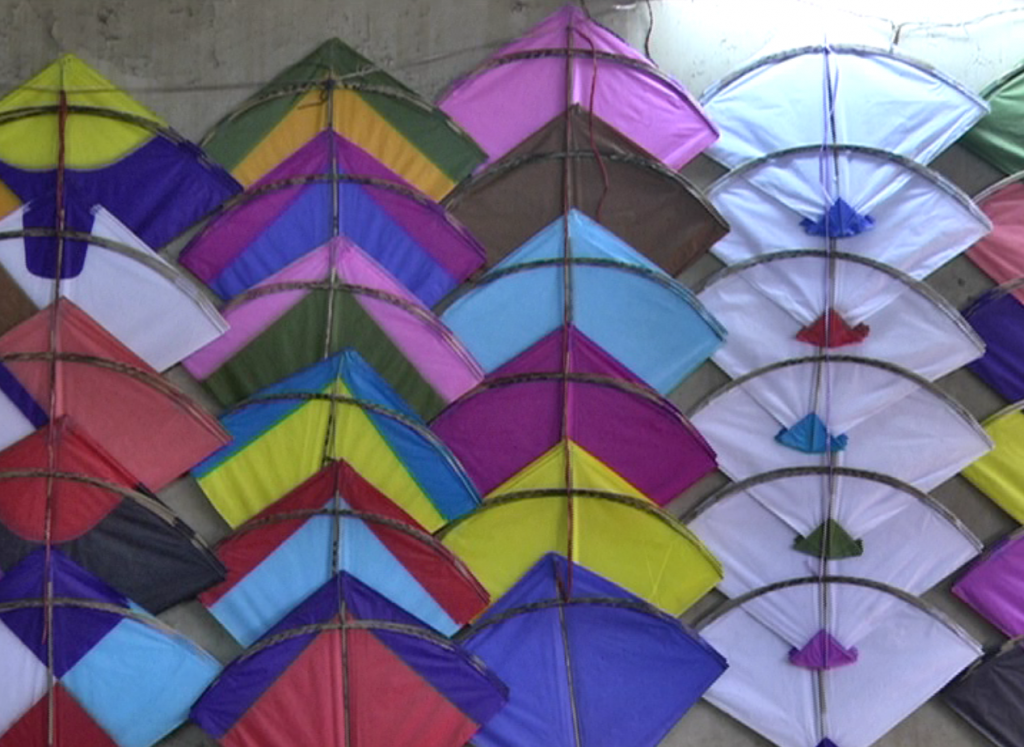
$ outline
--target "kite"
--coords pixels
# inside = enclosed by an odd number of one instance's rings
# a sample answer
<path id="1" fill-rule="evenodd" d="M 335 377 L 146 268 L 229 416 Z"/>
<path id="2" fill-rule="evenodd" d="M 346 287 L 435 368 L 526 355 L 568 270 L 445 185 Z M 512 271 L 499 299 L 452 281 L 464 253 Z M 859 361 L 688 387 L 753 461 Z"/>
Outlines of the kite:
<path id="1" fill-rule="evenodd" d="M 574 209 L 549 225 L 475 281 L 467 283 L 468 291 L 449 306 L 440 316 L 489 374 L 556 331 L 572 325 L 647 385 L 664 395 L 671 391 L 711 355 L 725 337 L 725 332 L 687 289 L 584 214 Z"/>
<path id="2" fill-rule="evenodd" d="M 65 55 L 0 101 L 0 277 L 0 297 L 4 297 L 0 334 L 64 295 L 73 300 L 152 366 L 162 371 L 222 333 L 226 327 L 213 307 L 181 273 L 151 250 L 166 244 L 237 191 L 239 185 L 161 121 L 74 56 Z"/>
<path id="3" fill-rule="evenodd" d="M 886 265 L 842 252 L 798 251 L 767 254 L 727 268 L 712 276 L 698 296 L 704 307 L 730 331 L 725 345 L 716 352 L 712 360 L 733 378 L 781 361 L 830 350 L 849 355 L 886 361 L 933 381 L 982 356 L 985 344 L 952 306 L 928 286 Z M 821 277 L 832 277 L 828 290 L 821 288 Z M 879 299 L 891 299 L 880 307 Z"/>
<path id="4" fill-rule="evenodd" d="M 963 475 L 981 491 L 1018 522 L 1024 523 L 1024 415 L 1021 411 L 1022 402 L 1015 402 L 983 421 L 984 429 L 995 446 L 992 450 L 963 470 Z"/>
<path id="5" fill-rule="evenodd" d="M 532 473 L 531 481 L 543 487 L 566 487 L 566 467 L 576 476 L 572 485 L 582 486 L 581 478 L 586 472 L 602 473 L 623 492 L 634 493 L 664 505 L 715 468 L 714 453 L 674 406 L 641 382 L 574 327 L 562 328 L 491 374 L 483 383 L 448 407 L 430 425 L 460 461 L 482 494 L 500 494 L 525 471 Z"/>
<path id="6" fill-rule="evenodd" d="M 185 720 L 190 706 L 221 669 L 218 663 L 194 644 L 70 561 L 58 549 L 36 550 L 0 580 L 0 666 L 5 674 L 0 684 L 0 746 L 5 747 L 42 747 L 55 744 L 79 744 L 91 747 L 150 747 Z"/>
<path id="7" fill-rule="evenodd" d="M 730 224 L 731 232 L 713 247 L 714 255 L 729 265 L 774 251 L 828 248 L 873 259 L 921 279 L 958 255 L 991 230 L 991 223 L 963 192 L 935 172 L 895 154 L 870 148 L 834 145 L 828 140 L 809 146 L 798 147 L 760 157 L 735 168 L 709 187 L 707 196 Z M 881 296 L 874 301 L 880 307 L 892 296 Z M 820 288 L 823 276 L 816 276 L 811 287 Z"/>
<path id="8" fill-rule="evenodd" d="M 967 253 L 968 258 L 997 283 L 1011 283 L 1024 277 L 1024 220 L 1020 219 L 1021 207 L 1024 202 L 1024 184 L 1021 173 L 1007 178 L 982 191 L 975 199 L 978 205 L 992 223 L 993 231 L 978 241 Z"/>
<path id="9" fill-rule="evenodd" d="M 1021 705 L 1024 701 L 1024 649 L 1018 639 L 1008 642 L 1000 649 L 973 666 L 944 691 L 942 700 L 998 747 L 1024 747 L 1024 715 L 1021 711 Z"/>
<path id="10" fill-rule="evenodd" d="M 985 344 L 985 355 L 971 364 L 969 369 L 1005 399 L 1012 402 L 1024 399 L 1024 309 L 1016 294 L 1024 281 L 1019 280 L 990 290 L 982 295 L 965 309 L 965 316 Z"/>
<path id="11" fill-rule="evenodd" d="M 433 305 L 484 264 L 484 250 L 469 233 L 443 209 L 362 150 L 333 132 L 323 132 L 222 208 L 221 212 L 183 251 L 178 260 L 225 300 L 237 296 L 312 250 L 342 234 L 369 254 L 426 305 Z"/>
<path id="12" fill-rule="evenodd" d="M 1018 530 L 987 551 L 985 555 L 971 566 L 952 587 L 953 593 L 1008 636 L 1014 639 L 1024 634 L 1024 553 L 1024 535 Z"/>
<path id="13" fill-rule="evenodd" d="M 710 204 L 687 180 L 646 154 L 600 119 L 574 104 L 566 116 L 559 115 L 486 170 L 464 181 L 444 199 L 444 204 L 487 248 L 488 264 L 492 266 L 564 213 L 567 196 L 571 206 L 605 227 L 673 277 L 705 254 L 729 230 L 726 222 Z"/>
<path id="14" fill-rule="evenodd" d="M 65 232 L 89 233 L 93 207 L 100 205 L 149 246 L 161 248 L 238 190 L 238 184 L 156 116 L 73 55 L 65 55 L 0 100 L 0 181 L 7 187 L 0 213 L 8 215 L 20 202 L 34 205 L 27 228 L 40 229 L 35 241 L 29 242 L 40 263 L 53 273 L 53 239 Z M 72 273 L 85 248 L 68 235 L 67 262 L 61 273 Z"/>
<path id="15" fill-rule="evenodd" d="M 68 416 L 79 428 L 150 491 L 157 492 L 227 442 L 228 438 L 215 419 L 121 344 L 69 300 L 63 298 L 56 306 L 42 310 L 0 338 L 0 450 L 10 445 L 60 416 Z"/>
<path id="16" fill-rule="evenodd" d="M 926 491 L 936 487 L 991 449 L 992 442 L 971 415 L 935 386 L 888 363 L 845 356 L 819 356 L 785 361 L 753 372 L 713 393 L 689 419 L 716 452 L 720 469 L 733 480 L 741 480 L 763 472 L 784 467 L 836 465 L 886 474 Z"/>
<path id="17" fill-rule="evenodd" d="M 440 199 L 485 157 L 477 145 L 446 116 L 387 73 L 336 38 L 327 41 L 303 59 L 283 71 L 230 114 L 220 121 L 201 143 L 211 157 L 231 171 L 244 186 L 252 185 L 321 133 L 334 132 L 361 149 L 431 198 Z"/>
<path id="18" fill-rule="evenodd" d="M 489 664 L 510 688 L 510 703 L 490 721 L 473 740 L 475 747 L 654 747 L 727 667 L 725 659 L 677 620 L 657 610 L 620 587 L 579 565 L 570 570 L 568 561 L 555 553 L 543 557 L 499 600 L 457 639 Z"/>
<path id="19" fill-rule="evenodd" d="M 358 353 L 346 349 L 263 390 L 222 416 L 222 423 L 234 440 L 192 470 L 202 490 L 231 527 L 239 526 L 321 470 L 329 461 L 342 459 L 430 532 L 479 504 L 478 494 L 450 451 Z"/>
<path id="20" fill-rule="evenodd" d="M 224 405 L 232 405 L 277 382 L 345 348 L 356 349 L 421 417 L 430 417 L 479 382 L 483 375 L 474 360 L 447 328 L 384 269 L 347 238 L 336 238 L 271 276 L 233 301 L 224 314 L 232 330 L 183 362 L 186 369 Z"/>
<path id="21" fill-rule="evenodd" d="M 84 569 L 155 614 L 223 580 L 224 568 L 209 549 L 172 511 L 137 484 L 137 480 L 69 420 L 62 417 L 0 452 L 0 569 L 10 569 L 43 544 L 56 549 Z M 48 450 L 55 450 L 51 461 Z"/>
<path id="22" fill-rule="evenodd" d="M 678 84 L 656 68 L 652 62 L 574 5 L 566 5 L 484 61 L 478 68 L 455 82 L 441 98 L 438 104 L 474 137 L 487 153 L 487 165 L 502 158 L 526 138 L 560 115 L 568 116 L 573 105 L 580 105 L 674 171 L 682 167 L 715 141 L 718 132 L 689 94 Z"/>
<path id="23" fill-rule="evenodd" d="M 722 606 L 697 627 L 701 635 L 728 659 L 730 666 L 705 695 L 708 701 L 781 747 L 868 747 L 907 716 L 980 655 L 980 645 L 918 598 L 874 582 L 842 577 L 811 577 L 794 579 L 755 590 Z"/>
<path id="24" fill-rule="evenodd" d="M 811 574 L 848 576 L 872 580 L 914 594 L 922 594 L 979 553 L 982 543 L 943 506 L 921 491 L 882 475 L 832 466 L 772 471 L 726 487 L 709 497 L 694 511 L 695 517 L 686 524 L 724 564 L 725 576 L 717 588 L 731 598 L 760 587 Z"/>
<path id="25" fill-rule="evenodd" d="M 700 100 L 710 118 L 720 126 L 721 138 L 706 153 L 729 168 L 770 153 L 800 146 L 844 145 L 865 146 L 888 151 L 925 164 L 951 145 L 989 110 L 985 102 L 950 78 L 933 69 L 881 49 L 844 45 L 815 45 L 793 49 L 756 60 L 708 89 Z M 879 121 L 899 121 L 899 126 L 879 127 Z"/>
<path id="26" fill-rule="evenodd" d="M 474 656 L 435 632 L 345 571 L 326 583 L 230 665 L 194 705 L 190 717 L 223 747 L 300 747 L 329 744 L 350 747 L 378 747 L 382 745 L 415 745 L 419 747 L 461 747 L 508 701 L 507 689 Z"/>
<path id="27" fill-rule="evenodd" d="M 487 606 L 489 596 L 458 559 L 411 518 L 343 461 L 335 461 L 246 523 L 217 546 L 217 554 L 229 570 L 226 581 L 202 594 L 199 599 L 243 646 L 249 645 L 339 571 L 347 572 L 444 635 L 452 635 Z"/>
<path id="28" fill-rule="evenodd" d="M 1021 137 L 1019 124 L 1024 108 L 1024 67 L 1018 66 L 991 83 L 982 90 L 981 95 L 990 107 L 990 112 L 963 136 L 959 143 L 1004 173 L 1011 174 L 1024 168 L 1024 141 Z"/>

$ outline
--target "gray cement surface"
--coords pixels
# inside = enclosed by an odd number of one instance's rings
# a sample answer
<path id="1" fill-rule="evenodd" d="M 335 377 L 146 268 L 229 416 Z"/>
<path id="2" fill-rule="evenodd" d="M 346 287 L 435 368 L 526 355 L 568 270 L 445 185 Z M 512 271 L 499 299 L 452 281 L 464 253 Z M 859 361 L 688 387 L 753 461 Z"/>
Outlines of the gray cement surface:
<path id="1" fill-rule="evenodd" d="M 194 140 L 260 85 L 330 36 L 338 36 L 430 99 L 436 96 L 448 82 L 558 7 L 559 0 L 301 0 L 0 0 L 0 90 L 9 90 L 65 51 L 77 54 L 166 119 L 184 135 Z M 589 10 L 640 49 L 648 35 L 653 59 L 695 93 L 749 59 L 764 44 L 808 19 L 813 23 L 831 4 L 804 0 L 664 0 L 652 3 L 591 0 Z M 897 49 L 926 60 L 976 90 L 1024 57 L 1021 3 L 992 0 L 927 20 L 914 16 L 894 20 L 839 13 L 840 22 L 858 21 L 890 34 L 901 23 Z M 966 747 L 988 743 L 940 703 L 932 700 L 877 743 L 881 747 Z M 700 704 L 664 740 L 661 747 L 754 747 L 768 743 L 708 705 Z M 987 545 L 1017 525 L 960 477 L 934 491 Z M 224 662 L 238 654 L 238 647 L 196 601 L 169 610 L 162 618 L 196 640 Z M 211 543 L 225 535 L 228 529 L 188 477 L 165 490 L 162 497 Z M 958 307 L 992 284 L 965 259 L 957 259 L 928 280 Z M 971 195 L 996 180 L 997 173 L 956 146 L 933 165 Z M 1004 403 L 969 373 L 961 370 L 939 383 L 981 419 Z M 947 582 L 925 596 L 988 646 L 999 644 L 1000 635 L 949 595 Z M 671 397 L 684 411 L 727 379 L 709 363 Z M 726 480 L 712 474 L 669 506 L 678 515 Z M 196 747 L 215 744 L 196 728 L 187 725 L 161 743 L 162 747 Z M 696 183 L 706 185 L 721 169 L 700 159 L 685 170 Z M 720 265 L 708 256 L 681 278 L 691 287 Z M 686 616 L 690 622 L 722 601 L 713 593 Z M 198 397 L 203 395 L 182 370 L 169 375 Z M 981 17 L 994 9 L 1000 16 Z"/>

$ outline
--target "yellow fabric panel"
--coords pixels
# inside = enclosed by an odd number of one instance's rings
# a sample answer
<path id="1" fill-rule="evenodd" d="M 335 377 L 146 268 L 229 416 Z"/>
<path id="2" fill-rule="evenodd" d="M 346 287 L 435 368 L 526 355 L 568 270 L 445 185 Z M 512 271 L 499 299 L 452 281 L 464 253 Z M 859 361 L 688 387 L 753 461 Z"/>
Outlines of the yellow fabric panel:
<path id="1" fill-rule="evenodd" d="M 508 591 L 544 554 L 553 551 L 567 556 L 567 532 L 564 496 L 520 500 L 497 506 L 482 505 L 455 525 L 443 538 L 443 543 L 467 564 L 472 573 L 487 588 L 492 600 L 496 600 Z"/>
<path id="2" fill-rule="evenodd" d="M 0 181 L 0 218 L 3 218 L 18 209 L 22 204 L 21 200 L 4 184 Z M 0 127 L 1 132 L 3 127 Z"/>
<path id="3" fill-rule="evenodd" d="M 334 130 L 369 153 L 407 181 L 435 200 L 439 200 L 454 188 L 454 182 L 424 156 L 398 131 L 355 92 L 340 90 L 334 94 Z M 327 127 L 327 111 L 321 100 L 322 91 L 314 90 L 307 94 L 235 168 L 231 174 L 247 188 L 294 153 Z"/>
<path id="4" fill-rule="evenodd" d="M 669 523 L 636 508 L 606 500 L 576 498 L 579 508 L 575 528 L 577 562 L 647 600 L 672 615 L 680 614 L 709 592 L 722 578 L 721 566 L 696 538 L 675 522 Z"/>
<path id="5" fill-rule="evenodd" d="M 1016 411 L 986 423 L 984 428 L 995 443 L 995 448 L 963 470 L 962 474 L 1004 510 L 1020 523 L 1024 523 L 1024 413 Z"/>
<path id="6" fill-rule="evenodd" d="M 678 615 L 713 588 L 721 578 L 721 568 L 697 540 L 675 522 L 668 522 L 635 507 L 604 499 L 575 497 L 574 552 L 576 562 L 607 578 L 672 615 Z M 442 541 L 462 559 L 495 599 L 504 594 L 545 553 L 553 551 L 567 555 L 567 522 L 566 499 L 561 496 L 524 499 L 502 504 L 487 504 L 452 527 Z"/>
<path id="7" fill-rule="evenodd" d="M 307 404 L 198 481 L 211 502 L 232 527 L 238 526 L 283 496 L 320 470 L 330 407 L 327 402 L 318 401 Z M 415 481 L 388 446 L 366 414 L 357 406 L 340 404 L 338 413 L 332 457 L 345 459 L 369 482 L 388 496 L 431 532 L 445 522 Z"/>
<path id="8" fill-rule="evenodd" d="M 146 119 L 165 127 L 165 122 L 133 99 L 75 56 L 65 54 L 33 78 L 0 100 L 0 113 L 26 108 L 58 105 L 59 91 L 65 90 L 69 104 L 110 109 Z M 65 134 L 65 163 L 69 168 L 86 169 L 106 166 L 138 148 L 152 137 L 152 132 L 144 127 L 108 117 L 74 114 L 67 119 Z M 58 152 L 58 118 L 55 113 L 17 119 L 0 126 L 0 159 L 23 169 L 47 169 L 56 167 Z"/>
<path id="9" fill-rule="evenodd" d="M 565 447 L 560 441 L 554 447 L 489 493 L 485 500 L 507 493 L 521 491 L 565 488 Z M 573 483 L 576 489 L 602 490 L 631 496 L 649 502 L 647 497 L 613 470 L 576 443 L 570 440 L 569 445 Z"/>

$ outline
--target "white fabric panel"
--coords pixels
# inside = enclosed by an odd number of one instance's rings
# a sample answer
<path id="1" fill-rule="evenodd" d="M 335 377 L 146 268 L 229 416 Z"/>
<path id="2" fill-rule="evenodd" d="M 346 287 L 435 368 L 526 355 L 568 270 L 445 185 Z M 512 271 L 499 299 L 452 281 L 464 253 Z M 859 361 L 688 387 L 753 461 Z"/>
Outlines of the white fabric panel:
<path id="1" fill-rule="evenodd" d="M 852 537 L 863 541 L 863 554 L 856 557 L 822 561 L 792 548 L 797 535 L 807 535 L 821 524 L 826 514 L 826 502 L 820 493 L 802 492 L 788 480 L 784 480 L 791 491 L 791 513 L 803 508 L 802 529 L 796 530 L 763 505 L 750 493 L 742 492 L 729 495 L 698 516 L 689 526 L 724 565 L 724 577 L 718 588 L 730 598 L 782 580 L 820 574 L 847 576 L 872 579 L 914 594 L 923 593 L 978 554 L 980 547 L 945 517 L 917 498 L 894 489 L 888 493 L 889 505 L 881 506 L 888 519 L 880 522 L 863 510 L 845 511 L 846 506 L 858 503 L 855 489 L 848 484 L 841 499 L 835 501 L 833 516 Z M 858 516 L 871 519 L 862 523 L 857 521 Z M 874 507 L 882 502 L 869 500 Z"/>
<path id="2" fill-rule="evenodd" d="M 874 417 L 865 420 L 845 433 L 850 438 L 846 449 L 833 455 L 836 465 L 877 472 L 894 477 L 926 491 L 936 487 L 992 448 L 992 442 L 976 422 L 928 390 L 918 388 Z M 718 395 L 691 417 L 691 421 L 716 452 L 720 469 L 733 480 L 742 480 L 757 474 L 787 467 L 828 465 L 829 454 L 807 454 L 775 442 L 775 436 L 781 428 L 793 425 L 796 421 L 781 424 L 740 385 Z M 760 494 L 764 486 L 751 489 Z M 833 436 L 843 432 L 832 428 Z M 819 413 L 827 424 L 827 415 Z"/>
<path id="3" fill-rule="evenodd" d="M 702 636 L 728 658 L 730 666 L 705 695 L 710 702 L 782 747 L 814 747 L 826 736 L 841 747 L 868 747 L 910 714 L 980 655 L 982 649 L 923 611 L 897 599 L 874 629 L 858 643 L 858 662 L 823 673 L 826 695 L 824 720 L 819 707 L 815 674 L 787 663 L 788 644 L 739 608 L 701 630 Z"/>
<path id="4" fill-rule="evenodd" d="M 744 382 L 741 386 L 784 427 L 792 426 L 812 411 L 830 426 L 829 430 L 834 435 L 845 433 L 917 390 L 921 385 L 915 380 L 881 367 L 862 362 L 820 359 L 765 371 Z"/>
<path id="5" fill-rule="evenodd" d="M 46 667 L 39 659 L 7 626 L 0 622 L 0 680 L 0 736 L 4 733 L 47 692 L 48 680 Z"/>
<path id="6" fill-rule="evenodd" d="M 835 45 L 826 56 L 819 47 L 782 59 L 769 59 L 723 86 L 715 86 L 702 102 L 708 116 L 719 128 L 722 136 L 706 153 L 729 167 L 765 154 L 796 146 L 829 144 L 862 145 L 895 152 L 926 164 L 949 146 L 988 111 L 984 101 L 920 66 L 880 50 L 860 50 Z M 834 116 L 829 117 L 830 97 Z M 833 119 L 837 131 L 829 131 Z"/>
<path id="7" fill-rule="evenodd" d="M 846 298 L 836 295 L 836 311 L 851 326 L 866 324 L 871 328 L 862 342 L 830 349 L 835 355 L 849 355 L 886 361 L 933 381 L 984 355 L 984 344 L 958 313 L 942 306 L 883 272 L 850 262 L 837 261 L 838 269 L 870 269 L 876 281 L 880 275 L 907 290 L 883 308 L 867 316 L 855 316 L 844 311 Z M 782 360 L 819 354 L 819 348 L 795 338 L 801 329 L 819 318 L 827 310 L 824 303 L 800 309 L 799 317 L 785 310 L 747 281 L 747 271 L 718 280 L 700 294 L 700 300 L 710 312 L 728 331 L 725 343 L 713 356 L 714 362 L 733 378 Z M 823 271 L 829 261 L 819 256 L 776 261 L 781 269 L 809 264 L 812 259 Z"/>
<path id="8" fill-rule="evenodd" d="M 0 392 L 0 451 L 34 432 L 35 428 L 7 396 Z M 46 403 L 40 403 L 44 408 Z"/>
<path id="9" fill-rule="evenodd" d="M 222 334 L 228 326 L 215 309 L 181 273 L 149 248 L 106 210 L 96 207 L 92 234 L 133 248 L 147 261 L 154 261 L 168 272 L 170 276 L 157 272 L 140 260 L 119 252 L 94 245 L 89 246 L 83 270 L 79 276 L 61 281 L 61 294 L 78 305 L 120 341 L 158 371 L 164 371 Z M 12 239 L 0 244 L 0 263 L 40 309 L 50 304 L 54 280 L 33 275 L 24 264 L 24 240 Z M 18 231 L 23 229 L 23 207 L 0 222 L 0 231 Z"/>

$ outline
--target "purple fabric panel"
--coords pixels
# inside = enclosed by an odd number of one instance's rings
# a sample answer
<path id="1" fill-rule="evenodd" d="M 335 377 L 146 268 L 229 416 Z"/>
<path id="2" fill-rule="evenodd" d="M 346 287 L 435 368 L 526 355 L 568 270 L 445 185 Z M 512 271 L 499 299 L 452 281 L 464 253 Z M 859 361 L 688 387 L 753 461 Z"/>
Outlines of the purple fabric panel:
<path id="1" fill-rule="evenodd" d="M 573 325 L 553 331 L 525 351 L 493 372 L 490 377 L 495 378 L 538 372 L 561 373 L 563 366 L 563 330 L 569 335 L 569 369 L 570 373 L 601 375 L 644 386 L 641 380 Z"/>
<path id="2" fill-rule="evenodd" d="M 91 648 L 121 621 L 121 617 L 112 613 L 67 606 L 54 606 L 54 670 L 58 679 L 80 660 Z M 71 561 L 58 550 L 52 549 L 50 556 L 50 570 L 54 584 L 54 596 L 107 603 L 122 607 L 128 607 L 127 600 Z M 0 603 L 43 598 L 46 573 L 46 553 L 42 548 L 29 555 L 5 575 L 0 583 Z M 0 618 L 45 665 L 48 659 L 46 639 L 44 635 L 45 612 L 42 606 L 2 612 Z"/>
<path id="3" fill-rule="evenodd" d="M 30 394 L 4 364 L 0 362 L 0 392 L 10 400 L 33 426 L 38 429 L 46 425 L 49 419 L 44 409 L 34 400 Z"/>
<path id="4" fill-rule="evenodd" d="M 507 707 L 494 716 L 472 740 L 477 747 L 519 747 L 525 745 L 544 745 L 548 747 L 577 747 L 574 736 L 571 705 L 566 687 L 567 677 L 558 609 L 550 608 L 516 616 L 482 629 L 465 640 L 466 648 L 487 663 L 509 688 L 510 697 Z"/>
<path id="5" fill-rule="evenodd" d="M 817 747 L 838 747 L 832 740 L 828 738 L 824 738 L 821 742 L 818 743 Z"/>
<path id="6" fill-rule="evenodd" d="M 201 150 L 189 143 L 175 143 L 162 137 L 155 137 L 136 151 L 108 167 L 92 170 L 67 170 L 65 176 L 68 192 L 77 201 L 86 206 L 102 205 L 151 247 L 162 247 L 239 190 L 240 186 L 221 168 L 201 159 Z M 55 181 L 54 170 L 38 172 L 21 170 L 0 161 L 0 179 L 25 203 L 53 192 Z"/>
<path id="7" fill-rule="evenodd" d="M 35 275 L 44 278 L 56 278 L 58 274 L 58 243 L 56 238 L 51 236 L 26 236 L 24 240 L 26 268 Z M 56 226 L 56 192 L 39 196 L 26 206 L 22 218 L 22 224 L 25 229 L 40 228 L 51 229 Z M 61 279 L 70 279 L 78 276 L 84 268 L 88 245 L 85 241 L 74 239 L 65 239 L 63 243 L 60 273 Z M 84 206 L 71 195 L 66 195 L 64 209 L 64 221 L 67 229 L 87 233 L 92 232 L 93 216 L 88 206 Z"/>
<path id="8" fill-rule="evenodd" d="M 566 614 L 574 686 L 581 727 L 581 742 L 589 747 L 655 747 L 726 668 L 725 660 L 702 641 L 691 634 L 671 618 L 632 609 L 621 609 L 598 605 L 567 607 Z"/>
<path id="9" fill-rule="evenodd" d="M 569 388 L 569 437 L 653 500 L 664 504 L 716 466 L 713 453 L 670 404 L 653 402 L 638 395 L 601 384 L 574 381 Z M 553 447 L 561 439 L 562 382 L 554 380 L 522 382 L 485 390 L 448 408 L 433 424 L 434 429 L 460 459 L 482 494 L 488 493 Z"/>
<path id="10" fill-rule="evenodd" d="M 952 588 L 953 593 L 1011 638 L 1024 635 L 1024 535 L 1007 539 L 970 567 L 967 572 Z"/>
<path id="11" fill-rule="evenodd" d="M 985 356 L 969 364 L 970 369 L 1007 400 L 1014 401 L 1024 398 L 1024 306 L 1011 294 L 999 295 L 987 295 L 974 304 L 965 314 L 977 333 L 981 336 L 987 346 Z"/>
<path id="12" fill-rule="evenodd" d="M 483 390 L 455 403 L 440 414 L 431 426 L 461 462 L 482 495 L 488 493 L 518 471 L 535 460 L 557 443 L 561 435 L 560 385 L 547 382 L 530 382 Z"/>
<path id="13" fill-rule="evenodd" d="M 800 649 L 791 649 L 788 659 L 792 665 L 816 671 L 825 671 L 855 663 L 858 658 L 858 652 L 855 647 L 845 648 L 828 632 L 823 629 L 818 631 L 812 639 Z"/>

